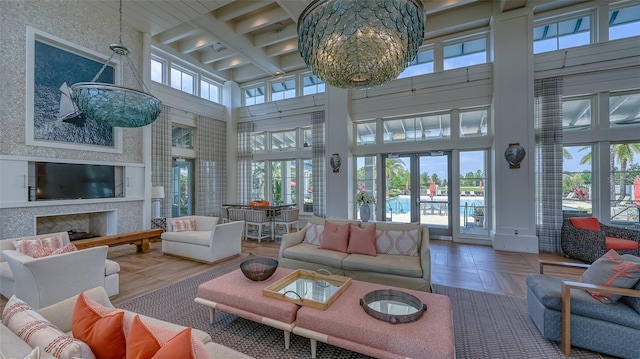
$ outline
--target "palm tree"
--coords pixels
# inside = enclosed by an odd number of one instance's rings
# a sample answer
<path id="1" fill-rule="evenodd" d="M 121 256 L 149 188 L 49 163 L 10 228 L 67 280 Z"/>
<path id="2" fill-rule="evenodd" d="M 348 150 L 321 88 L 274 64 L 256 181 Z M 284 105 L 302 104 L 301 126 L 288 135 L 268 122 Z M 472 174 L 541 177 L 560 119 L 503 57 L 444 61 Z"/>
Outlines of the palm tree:
<path id="1" fill-rule="evenodd" d="M 611 199 L 615 198 L 615 159 L 617 158 L 620 163 L 620 198 L 624 198 L 626 194 L 627 165 L 633 162 L 635 154 L 640 154 L 640 144 L 631 143 L 633 144 L 619 144 L 611 145 L 610 150 L 610 169 Z M 588 164 L 592 162 L 592 154 L 590 150 L 580 161 L 580 164 Z M 586 149 L 591 149 L 591 146 L 585 146 L 578 151 L 582 151 Z"/>
<path id="2" fill-rule="evenodd" d="M 387 197 L 388 197 L 390 186 L 390 178 L 401 175 L 406 172 L 405 165 L 403 161 L 397 158 L 387 158 L 385 161 L 385 167 L 386 187 Z"/>

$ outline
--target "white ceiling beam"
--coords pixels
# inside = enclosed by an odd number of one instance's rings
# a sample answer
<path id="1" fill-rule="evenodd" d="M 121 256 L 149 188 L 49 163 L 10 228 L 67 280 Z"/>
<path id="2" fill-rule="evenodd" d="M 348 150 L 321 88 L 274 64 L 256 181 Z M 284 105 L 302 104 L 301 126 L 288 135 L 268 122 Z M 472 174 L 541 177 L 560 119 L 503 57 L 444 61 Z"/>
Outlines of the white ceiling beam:
<path id="1" fill-rule="evenodd" d="M 253 40 L 254 46 L 259 47 L 264 47 L 275 44 L 284 40 L 295 39 L 297 40 L 297 27 L 294 23 L 290 25 L 286 26 L 281 30 L 268 32 L 254 36 Z"/>
<path id="2" fill-rule="evenodd" d="M 462 7 L 458 7 L 454 9 L 450 9 L 427 16 L 425 28 L 425 38 L 432 38 L 436 37 L 489 25 L 490 20 L 493 15 L 493 4 L 490 2 L 474 2 Z"/>
<path id="3" fill-rule="evenodd" d="M 291 0 L 275 0 L 285 12 L 292 18 L 295 23 L 297 23 L 299 17 L 302 12 L 306 7 L 308 3 L 307 1 Z"/>
<path id="4" fill-rule="evenodd" d="M 154 36 L 154 40 L 166 45 L 174 42 L 179 41 L 188 37 L 196 34 L 200 32 L 200 30 L 187 23 L 183 23 L 175 27 L 160 33 Z"/>
<path id="5" fill-rule="evenodd" d="M 255 15 L 245 19 L 236 22 L 234 27 L 236 32 L 241 34 L 245 34 L 265 27 L 289 19 L 289 15 L 280 8 L 276 7 L 277 8 L 270 9 L 266 11 L 262 11 Z"/>
<path id="6" fill-rule="evenodd" d="M 282 72 L 276 59 L 266 56 L 263 50 L 255 47 L 245 36 L 237 34 L 225 23 L 218 20 L 212 14 L 207 14 L 194 20 L 190 23 L 217 38 L 229 48 L 236 50 L 239 54 L 247 58 L 252 59 L 255 65 L 270 75 L 274 75 L 279 72 Z"/>
<path id="7" fill-rule="evenodd" d="M 246 58 L 242 56 L 236 55 L 237 56 L 230 57 L 222 60 L 215 63 L 214 66 L 218 71 L 222 71 L 231 69 L 250 63 L 249 59 Z"/>
<path id="8" fill-rule="evenodd" d="M 204 70 L 209 72 L 213 75 L 219 79 L 223 81 L 227 81 L 232 80 L 230 72 L 226 71 L 221 71 L 217 70 L 211 65 L 202 64 L 199 59 L 190 54 L 183 54 L 170 45 L 165 45 L 158 42 L 152 39 L 152 46 L 153 46 L 187 63 L 192 64 L 196 64 Z"/>
<path id="9" fill-rule="evenodd" d="M 285 41 L 266 47 L 265 50 L 267 56 L 277 56 L 292 52 L 298 51 L 298 43 L 297 39 L 291 39 L 286 41 Z"/>
<path id="10" fill-rule="evenodd" d="M 226 22 L 246 14 L 260 9 L 273 3 L 273 1 L 245 1 L 241 0 L 239 1 L 235 1 L 229 4 L 214 11 L 214 15 L 218 20 Z"/>
<path id="11" fill-rule="evenodd" d="M 209 64 L 218 61 L 234 56 L 236 53 L 234 50 L 227 48 L 226 49 L 217 51 L 211 48 L 207 48 L 199 52 L 200 56 L 200 61 L 205 64 Z"/>
<path id="12" fill-rule="evenodd" d="M 185 54 L 189 53 L 194 52 L 212 45 L 218 41 L 216 38 L 208 34 L 202 34 L 199 36 L 193 37 L 180 42 L 178 46 L 179 51 Z"/>

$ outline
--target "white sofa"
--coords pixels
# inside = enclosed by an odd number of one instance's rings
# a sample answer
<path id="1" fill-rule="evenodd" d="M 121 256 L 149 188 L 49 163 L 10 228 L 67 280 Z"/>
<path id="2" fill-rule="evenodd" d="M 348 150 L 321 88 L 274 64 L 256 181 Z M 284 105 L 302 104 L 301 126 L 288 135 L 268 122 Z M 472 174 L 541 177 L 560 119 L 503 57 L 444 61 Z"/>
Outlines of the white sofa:
<path id="1" fill-rule="evenodd" d="M 164 254 L 169 254 L 209 263 L 221 260 L 241 253 L 241 243 L 245 222 L 241 221 L 218 224 L 218 217 L 196 216 L 183 216 L 185 217 L 171 218 L 167 219 L 167 232 L 162 233 L 161 237 L 162 241 L 162 250 Z M 195 223 L 195 231 L 174 231 L 172 220 L 176 220 L 193 219 Z"/>
<path id="2" fill-rule="evenodd" d="M 68 334 L 72 334 L 72 316 L 74 308 L 78 295 L 74 296 L 36 311 L 52 323 L 55 327 Z M 11 358 L 25 358 L 33 349 L 27 343 L 5 326 L 0 323 L 0 357 Z M 251 357 L 224 346 L 213 342 L 209 334 L 197 329 L 192 329 L 192 336 L 202 341 L 211 358 L 240 359 L 246 359 Z M 103 287 L 97 287 L 84 292 L 85 294 L 104 306 L 113 307 Z M 185 328 L 179 325 L 140 315 L 142 321 L 151 325 L 163 327 L 177 332 Z M 40 357 L 42 359 L 54 358 L 41 350 Z M 134 315 L 138 313 L 124 311 Z"/>
<path id="3" fill-rule="evenodd" d="M 286 268 L 314 270 L 323 269 L 327 270 L 333 274 L 347 276 L 357 280 L 424 291 L 431 291 L 431 273 L 429 239 L 428 228 L 417 223 L 410 223 L 406 224 L 398 223 L 376 222 L 376 231 L 411 231 L 417 234 L 417 256 L 378 253 L 374 256 L 359 254 L 353 254 L 332 250 L 320 249 L 318 245 L 306 243 L 305 239 L 310 225 L 324 225 L 326 219 L 338 226 L 347 225 L 352 222 L 362 228 L 373 225 L 373 222 L 361 222 L 353 220 L 319 218 L 314 216 L 310 218 L 305 228 L 297 232 L 283 235 L 279 251 L 279 265 Z"/>
<path id="4" fill-rule="evenodd" d="M 89 248 L 67 253 L 38 258 L 33 258 L 16 251 L 12 241 L 19 239 L 34 239 L 40 237 L 59 235 L 62 239 L 64 245 L 69 244 L 69 237 L 67 231 L 43 235 L 0 240 L 0 294 L 8 298 L 14 294 L 36 309 L 52 304 L 97 286 L 103 286 L 109 296 L 119 295 L 119 264 L 107 258 L 108 247 L 104 246 Z"/>

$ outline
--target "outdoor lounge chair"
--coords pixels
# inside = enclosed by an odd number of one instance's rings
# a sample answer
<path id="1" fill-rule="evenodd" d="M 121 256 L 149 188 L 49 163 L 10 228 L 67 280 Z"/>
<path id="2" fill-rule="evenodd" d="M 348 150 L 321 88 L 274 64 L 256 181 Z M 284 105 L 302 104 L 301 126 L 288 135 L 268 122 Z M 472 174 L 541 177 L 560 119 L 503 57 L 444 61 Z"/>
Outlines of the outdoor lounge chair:
<path id="1" fill-rule="evenodd" d="M 619 254 L 631 254 L 636 256 L 640 256 L 640 231 L 610 226 L 601 223 L 594 217 L 576 217 L 563 220 L 561 232 L 561 247 L 563 252 L 568 256 L 584 262 L 591 263 L 602 256 L 611 249 L 615 249 Z"/>

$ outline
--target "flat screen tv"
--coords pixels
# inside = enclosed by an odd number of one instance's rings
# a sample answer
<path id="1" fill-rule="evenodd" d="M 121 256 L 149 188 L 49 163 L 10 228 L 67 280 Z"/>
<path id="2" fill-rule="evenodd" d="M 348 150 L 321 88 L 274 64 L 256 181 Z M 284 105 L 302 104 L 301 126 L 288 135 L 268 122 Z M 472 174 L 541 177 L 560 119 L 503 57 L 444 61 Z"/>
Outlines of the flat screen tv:
<path id="1" fill-rule="evenodd" d="M 74 199 L 111 198 L 115 197 L 115 167 L 107 165 L 73 164 L 45 162 L 36 162 L 36 200 Z"/>

